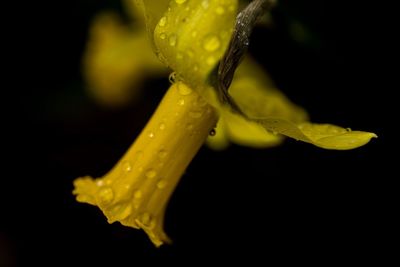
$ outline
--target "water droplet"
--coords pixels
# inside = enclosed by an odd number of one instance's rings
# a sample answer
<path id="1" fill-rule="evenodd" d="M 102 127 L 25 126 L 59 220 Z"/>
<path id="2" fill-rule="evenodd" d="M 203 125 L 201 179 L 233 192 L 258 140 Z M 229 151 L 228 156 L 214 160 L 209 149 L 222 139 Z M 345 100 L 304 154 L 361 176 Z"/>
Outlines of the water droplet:
<path id="1" fill-rule="evenodd" d="M 157 184 L 156 183 L 157 188 L 162 189 L 166 187 L 167 183 L 165 180 L 161 179 L 162 180 L 159 180 Z"/>
<path id="2" fill-rule="evenodd" d="M 153 169 L 150 169 L 146 171 L 145 176 L 148 178 L 154 178 L 156 176 L 157 172 Z"/>
<path id="3" fill-rule="evenodd" d="M 178 85 L 178 90 L 180 94 L 186 96 L 186 95 L 190 95 L 192 93 L 192 89 L 191 89 L 187 86 L 181 83 L 179 84 Z"/>
<path id="4" fill-rule="evenodd" d="M 211 136 L 215 136 L 216 135 L 216 131 L 214 128 L 210 130 L 209 135 Z"/>
<path id="5" fill-rule="evenodd" d="M 160 123 L 159 128 L 160 130 L 164 130 L 166 126 L 165 125 L 164 123 Z"/>
<path id="6" fill-rule="evenodd" d="M 203 113 L 199 111 L 190 111 L 189 114 L 190 117 L 195 118 L 199 118 L 201 117 Z"/>
<path id="7" fill-rule="evenodd" d="M 134 196 L 135 199 L 139 199 L 142 198 L 143 194 L 142 195 L 142 191 L 138 190 L 136 191 L 135 191 L 133 196 Z"/>
<path id="8" fill-rule="evenodd" d="M 212 56 L 211 56 L 206 59 L 206 63 L 209 65 L 213 65 L 215 62 L 215 58 Z"/>
<path id="9" fill-rule="evenodd" d="M 204 9 L 207 9 L 209 6 L 209 0 L 203 0 L 201 4 Z"/>
<path id="10" fill-rule="evenodd" d="M 158 152 L 158 155 L 161 160 L 162 159 L 166 157 L 167 155 L 167 154 L 166 150 L 162 149 Z"/>
<path id="11" fill-rule="evenodd" d="M 165 33 L 161 33 L 160 36 L 160 37 L 162 40 L 166 39 L 166 34 Z"/>
<path id="12" fill-rule="evenodd" d="M 107 204 L 111 202 L 114 198 L 114 194 L 113 190 L 109 187 L 103 187 L 98 193 L 99 200 L 104 204 Z"/>
<path id="13" fill-rule="evenodd" d="M 175 34 L 173 34 L 169 36 L 169 40 L 167 41 L 169 41 L 169 45 L 172 46 L 176 46 L 177 42 L 177 35 Z"/>
<path id="14" fill-rule="evenodd" d="M 148 134 L 149 138 L 154 138 L 155 136 L 156 135 L 152 132 L 151 132 Z"/>
<path id="15" fill-rule="evenodd" d="M 176 0 L 174 1 L 178 4 L 182 4 L 186 2 L 186 0 Z"/>
<path id="16" fill-rule="evenodd" d="M 167 22 L 167 18 L 165 16 L 161 18 L 159 22 L 159 26 L 164 27 L 165 26 Z"/>
<path id="17" fill-rule="evenodd" d="M 175 83 L 176 79 L 176 74 L 177 73 L 173 72 L 169 75 L 169 81 L 171 84 Z"/>
<path id="18" fill-rule="evenodd" d="M 348 132 L 351 132 L 353 130 L 350 128 L 346 128 L 347 133 Z"/>
<path id="19" fill-rule="evenodd" d="M 217 50 L 220 46 L 220 42 L 219 38 L 215 35 L 209 35 L 207 36 L 206 36 L 203 42 L 203 48 L 207 51 L 212 52 Z"/>
<path id="20" fill-rule="evenodd" d="M 185 100 L 183 99 L 179 99 L 178 101 L 178 105 L 183 106 L 185 104 Z"/>
<path id="21" fill-rule="evenodd" d="M 225 12 L 225 11 L 224 7 L 220 6 L 219 5 L 216 9 L 216 13 L 220 15 L 224 14 Z"/>
<path id="22" fill-rule="evenodd" d="M 123 170 L 127 172 L 130 172 L 132 170 L 132 166 L 130 162 L 128 161 L 123 161 L 122 166 Z"/>

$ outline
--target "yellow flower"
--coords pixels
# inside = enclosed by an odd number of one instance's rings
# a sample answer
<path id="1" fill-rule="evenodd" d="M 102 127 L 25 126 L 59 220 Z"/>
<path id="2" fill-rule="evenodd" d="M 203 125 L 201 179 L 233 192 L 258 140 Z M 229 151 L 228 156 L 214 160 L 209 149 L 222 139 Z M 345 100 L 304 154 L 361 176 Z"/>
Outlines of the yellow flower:
<path id="1" fill-rule="evenodd" d="M 175 71 L 176 82 L 170 87 L 162 101 L 143 131 L 115 167 L 103 177 L 95 179 L 84 177 L 76 180 L 74 193 L 78 201 L 96 205 L 102 210 L 110 223 L 117 221 L 124 225 L 145 230 L 156 247 L 169 240 L 163 229 L 164 214 L 168 200 L 187 166 L 218 122 L 216 135 L 209 141 L 212 147 L 223 148 L 229 141 L 254 147 L 266 147 L 278 144 L 282 141 L 284 135 L 328 149 L 351 149 L 365 144 L 375 135 L 371 133 L 352 131 L 328 124 L 310 124 L 305 111 L 291 103 L 284 95 L 274 88 L 273 84 L 258 66 L 250 59 L 246 59 L 238 69 L 229 91 L 232 98 L 243 113 L 241 114 L 225 103 L 221 103 L 210 79 L 217 64 L 224 54 L 230 42 L 237 14 L 237 0 L 184 0 L 162 1 L 142 0 L 141 7 L 145 12 L 148 31 L 153 37 L 153 45 L 161 60 Z"/>

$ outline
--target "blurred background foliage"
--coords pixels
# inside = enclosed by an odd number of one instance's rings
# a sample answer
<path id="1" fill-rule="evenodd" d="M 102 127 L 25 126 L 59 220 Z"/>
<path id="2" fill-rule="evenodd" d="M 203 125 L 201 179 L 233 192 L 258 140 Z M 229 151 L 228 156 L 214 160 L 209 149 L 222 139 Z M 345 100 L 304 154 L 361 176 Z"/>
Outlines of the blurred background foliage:
<path id="1" fill-rule="evenodd" d="M 380 247 L 384 236 L 382 228 L 387 215 L 382 207 L 389 202 L 384 194 L 382 165 L 378 164 L 387 138 L 382 117 L 387 108 L 381 82 L 377 77 L 379 67 L 381 32 L 371 6 L 357 1 L 281 1 L 266 20 L 269 24 L 254 31 L 249 51 L 268 71 L 280 89 L 296 103 L 306 108 L 315 122 L 329 122 L 377 133 L 379 138 L 367 146 L 347 152 L 322 150 L 307 144 L 289 140 L 279 147 L 267 150 L 255 150 L 234 146 L 223 152 L 214 152 L 204 147 L 189 167 L 171 200 L 166 217 L 166 229 L 174 241 L 174 245 L 155 250 L 144 233 L 115 224 L 109 225 L 97 208 L 76 203 L 71 193 L 73 178 L 87 174 L 99 177 L 109 170 L 130 145 L 147 121 L 169 84 L 168 78 L 146 79 L 139 97 L 119 108 L 108 108 L 96 102 L 89 94 L 82 73 L 82 58 L 87 41 L 91 20 L 101 11 L 112 10 L 120 14 L 123 21 L 128 19 L 119 0 L 82 0 L 35 4 L 35 11 L 25 11 L 33 17 L 14 31 L 22 38 L 20 56 L 14 62 L 18 71 L 25 74 L 14 81 L 15 86 L 22 81 L 21 90 L 15 90 L 12 100 L 7 103 L 10 125 L 4 132 L 9 135 L 3 152 L 10 159 L 1 178 L 0 266 L 67 265 L 93 265 L 106 264 L 114 266 L 162 263 L 167 264 L 247 260 L 267 264 L 274 261 L 304 263 L 354 263 L 378 261 L 392 249 Z"/>

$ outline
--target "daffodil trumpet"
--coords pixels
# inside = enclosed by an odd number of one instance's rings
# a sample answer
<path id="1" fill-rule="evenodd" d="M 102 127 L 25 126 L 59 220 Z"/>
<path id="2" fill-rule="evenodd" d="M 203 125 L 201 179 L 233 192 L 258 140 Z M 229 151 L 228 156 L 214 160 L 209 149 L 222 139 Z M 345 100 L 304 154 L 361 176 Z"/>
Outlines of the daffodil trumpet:
<path id="1" fill-rule="evenodd" d="M 94 179 L 87 177 L 80 178 L 75 181 L 75 193 L 79 202 L 85 202 L 99 207 L 105 214 L 109 223 L 117 221 L 124 225 L 136 228 L 143 228 L 156 247 L 169 240 L 163 230 L 163 219 L 167 201 L 172 193 L 184 171 L 206 139 L 210 131 L 215 127 L 218 118 L 216 110 L 211 106 L 199 95 L 182 82 L 177 82 L 170 87 L 151 119 L 131 147 L 111 171 L 102 178 Z"/>

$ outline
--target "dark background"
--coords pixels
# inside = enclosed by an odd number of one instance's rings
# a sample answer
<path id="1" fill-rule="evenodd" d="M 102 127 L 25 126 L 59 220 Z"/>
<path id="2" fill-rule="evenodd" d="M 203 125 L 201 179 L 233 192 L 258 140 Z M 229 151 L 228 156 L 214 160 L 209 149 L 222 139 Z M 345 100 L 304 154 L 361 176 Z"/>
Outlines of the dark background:
<path id="1" fill-rule="evenodd" d="M 365 147 L 349 151 L 328 151 L 288 139 L 282 146 L 266 150 L 257 150 L 234 146 L 223 152 L 215 152 L 203 147 L 188 168 L 168 206 L 165 229 L 175 242 L 156 250 L 143 232 L 123 227 L 117 223 L 110 226 L 97 208 L 75 202 L 71 193 L 73 179 L 83 175 L 101 176 L 112 167 L 140 132 L 168 86 L 167 79 L 148 81 L 140 102 L 116 110 L 106 109 L 96 104 L 86 93 L 80 71 L 81 58 L 87 37 L 89 23 L 96 12 L 106 9 L 122 10 L 118 1 L 102 0 L 56 2 L 24 7 L 24 11 L 17 12 L 9 24 L 16 25 L 11 31 L 17 52 L 8 54 L 13 58 L 7 68 L 15 74 L 4 90 L 3 101 L 3 158 L 0 201 L 0 266 L 85 265 L 133 266 L 156 263 L 168 264 L 201 262 L 208 263 L 244 260 L 266 264 L 274 262 L 287 263 L 383 263 L 395 250 L 388 243 L 394 239 L 390 226 L 398 209 L 389 210 L 397 197 L 391 192 L 397 174 L 389 174 L 391 153 L 396 153 L 386 121 L 396 108 L 389 93 L 397 88 L 387 84 L 385 59 L 390 59 L 384 19 L 389 7 L 370 5 L 363 1 L 282 1 L 273 12 L 274 27 L 255 29 L 249 51 L 266 67 L 280 88 L 294 101 L 308 110 L 314 122 L 328 122 L 355 129 L 375 132 L 380 136 Z M 293 34 L 295 23 L 302 26 L 303 34 Z"/>

